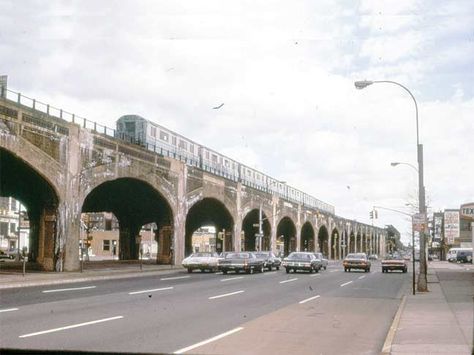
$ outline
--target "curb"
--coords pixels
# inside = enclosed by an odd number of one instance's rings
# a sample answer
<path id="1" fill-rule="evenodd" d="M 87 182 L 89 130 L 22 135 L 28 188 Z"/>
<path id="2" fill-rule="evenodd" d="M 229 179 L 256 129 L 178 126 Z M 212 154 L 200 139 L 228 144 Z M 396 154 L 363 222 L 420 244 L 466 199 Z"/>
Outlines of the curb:
<path id="1" fill-rule="evenodd" d="M 391 353 L 391 349 L 392 345 L 401 317 L 401 315 L 404 309 L 406 301 L 406 295 L 404 295 L 400 305 L 395 316 L 384 343 L 380 355 L 388 355 Z"/>

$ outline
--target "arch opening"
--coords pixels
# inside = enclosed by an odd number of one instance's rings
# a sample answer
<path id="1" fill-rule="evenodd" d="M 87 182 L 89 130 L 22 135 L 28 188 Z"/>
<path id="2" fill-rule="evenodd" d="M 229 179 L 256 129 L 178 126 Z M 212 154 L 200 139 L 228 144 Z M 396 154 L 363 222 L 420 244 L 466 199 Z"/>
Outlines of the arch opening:
<path id="1" fill-rule="evenodd" d="M 0 231 L 0 242 L 2 250 L 5 242 L 7 248 L 26 249 L 29 267 L 43 269 L 49 271 L 60 269 L 61 257 L 60 243 L 57 223 L 58 215 L 59 197 L 52 184 L 45 179 L 39 172 L 26 162 L 5 149 L 0 148 L 0 196 L 4 197 L 3 201 L 10 201 L 9 209 L 4 212 L 15 217 L 15 223 L 8 221 L 8 230 L 6 234 Z M 11 198 L 20 202 L 22 208 L 16 211 L 11 209 Z M 20 213 L 21 219 L 15 212 Z M 5 229 L 5 224 L 0 229 Z M 14 223 L 17 227 L 11 227 Z M 24 233 L 24 239 L 21 238 Z M 27 230 L 23 230 L 25 226 Z"/>
<path id="2" fill-rule="evenodd" d="M 300 250 L 302 251 L 315 252 L 315 233 L 313 228 L 310 222 L 307 222 L 303 224 L 301 231 L 301 243 Z"/>
<path id="3" fill-rule="evenodd" d="M 185 256 L 188 256 L 196 250 L 198 240 L 196 231 L 199 229 L 206 229 L 210 234 L 203 243 L 209 244 L 209 251 L 222 252 L 234 250 L 234 221 L 230 213 L 223 203 L 213 198 L 206 198 L 194 204 L 189 210 L 186 217 L 185 234 Z"/>
<path id="4" fill-rule="evenodd" d="M 329 235 L 326 227 L 324 225 L 319 228 L 318 235 L 318 243 L 319 251 L 323 253 L 326 257 L 329 257 L 329 247 L 328 243 L 329 239 Z"/>
<path id="5" fill-rule="evenodd" d="M 242 246 L 243 250 L 248 251 L 264 250 L 266 251 L 270 250 L 271 231 L 271 227 L 267 217 L 262 210 L 262 231 L 263 237 L 259 237 L 259 209 L 254 209 L 247 213 L 242 223 L 242 230 L 244 238 Z"/>
<path id="6" fill-rule="evenodd" d="M 340 247 L 339 249 L 340 244 L 340 240 L 341 236 L 337 228 L 334 228 L 331 234 L 331 245 L 332 259 L 336 260 L 340 259 Z"/>
<path id="7" fill-rule="evenodd" d="M 276 248 L 278 254 L 286 256 L 290 253 L 296 250 L 297 245 L 296 236 L 296 227 L 293 221 L 288 217 L 282 218 L 277 227 L 277 243 Z"/>
<path id="8" fill-rule="evenodd" d="M 174 262 L 173 213 L 169 203 L 158 191 L 146 182 L 132 178 L 120 178 L 100 184 L 87 195 L 82 207 L 82 213 L 88 216 L 99 216 L 97 227 L 93 231 L 87 224 L 83 227 L 89 237 L 92 232 L 91 244 L 95 245 L 95 251 L 111 260 L 137 260 L 145 254 L 145 258 L 152 259 L 153 245 L 156 245 L 156 253 L 153 258 L 157 263 L 170 264 Z"/>

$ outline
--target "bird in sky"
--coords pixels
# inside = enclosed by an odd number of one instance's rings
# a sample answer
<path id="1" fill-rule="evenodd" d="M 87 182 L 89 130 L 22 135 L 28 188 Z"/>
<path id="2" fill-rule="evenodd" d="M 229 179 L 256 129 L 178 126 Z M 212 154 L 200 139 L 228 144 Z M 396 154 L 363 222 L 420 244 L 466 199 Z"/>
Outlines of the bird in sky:
<path id="1" fill-rule="evenodd" d="M 219 109 L 225 104 L 223 103 L 218 106 L 212 108 L 214 109 Z"/>

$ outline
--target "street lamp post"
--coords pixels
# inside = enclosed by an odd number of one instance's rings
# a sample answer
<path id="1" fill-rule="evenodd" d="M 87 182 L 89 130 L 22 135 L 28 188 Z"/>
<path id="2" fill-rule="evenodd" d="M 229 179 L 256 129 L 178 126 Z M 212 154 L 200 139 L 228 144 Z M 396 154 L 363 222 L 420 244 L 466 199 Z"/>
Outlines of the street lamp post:
<path id="1" fill-rule="evenodd" d="M 357 89 L 363 89 L 370 85 L 380 83 L 388 83 L 396 85 L 404 89 L 411 97 L 415 105 L 416 119 L 417 156 L 418 166 L 419 213 L 426 216 L 425 195 L 423 177 L 423 146 L 419 140 L 419 131 L 418 108 L 416 100 L 410 90 L 398 82 L 392 81 L 369 81 L 365 80 L 363 81 L 356 81 L 354 84 Z M 427 284 L 427 270 L 426 253 L 425 251 L 426 245 L 424 230 L 420 232 L 420 265 L 417 289 L 420 292 L 424 292 L 428 291 Z"/>

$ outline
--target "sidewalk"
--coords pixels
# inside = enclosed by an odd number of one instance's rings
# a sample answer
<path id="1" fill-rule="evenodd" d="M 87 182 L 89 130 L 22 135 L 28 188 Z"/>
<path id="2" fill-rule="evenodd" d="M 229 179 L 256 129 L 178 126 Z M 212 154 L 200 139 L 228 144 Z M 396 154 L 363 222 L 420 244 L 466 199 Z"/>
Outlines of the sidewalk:
<path id="1" fill-rule="evenodd" d="M 181 266 L 165 265 L 160 265 L 149 263 L 143 264 L 141 271 L 139 263 L 94 262 L 92 263 L 86 263 L 83 272 L 44 272 L 28 270 L 23 277 L 21 269 L 0 269 L 0 289 L 47 285 L 102 280 L 126 278 L 131 277 L 141 277 L 161 274 L 165 272 L 177 272 L 185 270 Z"/>
<path id="2" fill-rule="evenodd" d="M 474 269 L 472 265 L 467 266 L 442 262 L 431 262 L 428 268 L 428 286 L 430 292 L 407 296 L 390 350 L 390 354 L 473 354 L 473 325 Z"/>

